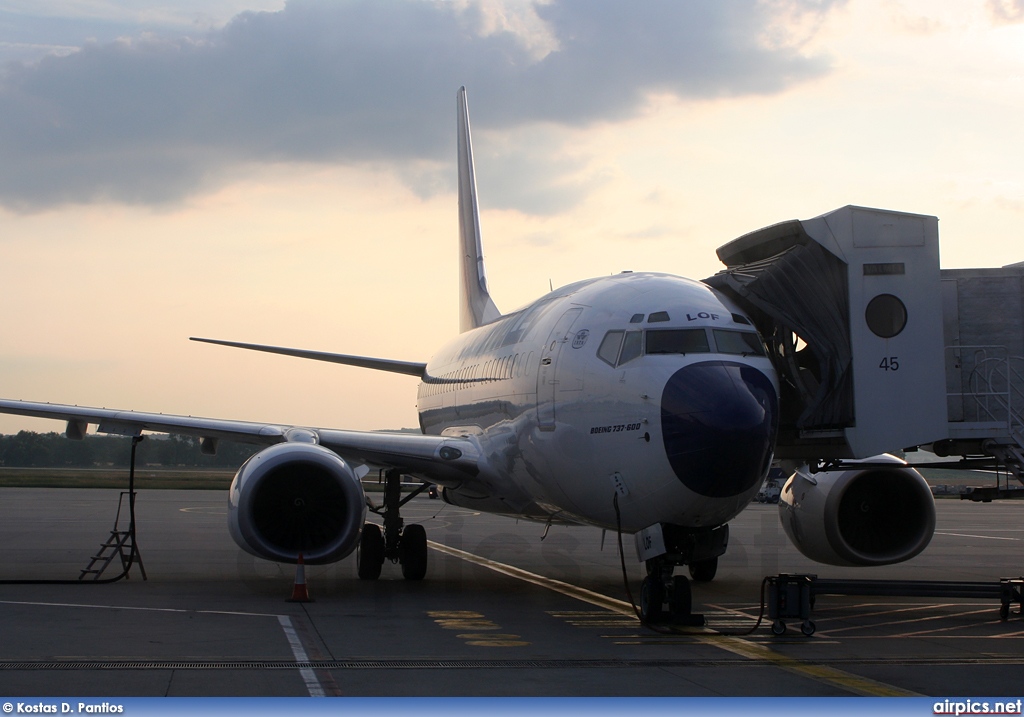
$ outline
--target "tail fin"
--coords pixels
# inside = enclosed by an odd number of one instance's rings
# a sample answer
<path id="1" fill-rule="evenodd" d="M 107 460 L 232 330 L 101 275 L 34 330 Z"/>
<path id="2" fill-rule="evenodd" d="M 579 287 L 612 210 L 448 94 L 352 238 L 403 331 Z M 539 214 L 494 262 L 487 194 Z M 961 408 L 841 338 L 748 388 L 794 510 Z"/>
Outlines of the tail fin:
<path id="1" fill-rule="evenodd" d="M 488 293 L 483 262 L 480 227 L 468 108 L 465 86 L 458 90 L 458 169 L 459 191 L 460 271 L 460 332 L 465 332 L 500 318 L 501 314 Z"/>

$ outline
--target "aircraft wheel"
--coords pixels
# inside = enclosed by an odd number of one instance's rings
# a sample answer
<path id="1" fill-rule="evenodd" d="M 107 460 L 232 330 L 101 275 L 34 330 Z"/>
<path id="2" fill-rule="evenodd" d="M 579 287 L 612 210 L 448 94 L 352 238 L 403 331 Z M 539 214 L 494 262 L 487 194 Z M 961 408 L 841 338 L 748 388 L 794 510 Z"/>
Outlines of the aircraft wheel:
<path id="1" fill-rule="evenodd" d="M 662 582 L 659 578 L 648 575 L 642 581 L 640 596 L 640 615 L 643 622 L 648 623 L 658 622 L 663 618 L 664 587 Z"/>
<path id="2" fill-rule="evenodd" d="M 423 526 L 419 524 L 413 524 L 406 527 L 402 533 L 399 545 L 399 555 L 403 576 L 406 580 L 422 580 L 425 576 L 427 569 L 427 541 L 426 532 Z"/>
<path id="3" fill-rule="evenodd" d="M 684 576 L 673 576 L 672 593 L 669 603 L 670 609 L 670 613 L 673 619 L 688 618 L 692 613 L 692 595 L 689 580 Z"/>
<path id="4" fill-rule="evenodd" d="M 688 566 L 690 575 L 693 580 L 697 582 L 709 582 L 713 580 L 717 572 L 718 562 L 718 557 L 714 557 L 706 560 L 695 561 Z"/>
<path id="5" fill-rule="evenodd" d="M 358 577 L 363 580 L 376 580 L 380 575 L 385 555 L 385 546 L 380 527 L 372 523 L 366 523 L 364 525 L 359 545 L 357 551 L 357 569 Z"/>
<path id="6" fill-rule="evenodd" d="M 771 627 L 771 631 L 773 635 L 779 636 L 783 635 L 786 631 L 786 625 L 781 619 L 777 619 L 772 622 Z"/>

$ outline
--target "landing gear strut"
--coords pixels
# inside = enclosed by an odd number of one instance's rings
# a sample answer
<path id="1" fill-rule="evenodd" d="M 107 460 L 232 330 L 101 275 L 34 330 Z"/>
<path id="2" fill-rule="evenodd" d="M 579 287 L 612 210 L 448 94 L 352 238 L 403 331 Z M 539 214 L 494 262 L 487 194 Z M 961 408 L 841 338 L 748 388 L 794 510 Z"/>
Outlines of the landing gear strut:
<path id="1" fill-rule="evenodd" d="M 424 578 L 427 568 L 427 543 L 426 532 L 422 525 L 416 524 L 405 527 L 399 509 L 417 495 L 429 487 L 426 483 L 403 498 L 401 494 L 401 472 L 392 468 L 384 473 L 384 494 L 383 509 L 372 509 L 383 517 L 383 533 L 378 525 L 371 523 L 365 523 L 357 552 L 357 570 L 359 578 L 365 580 L 376 580 L 380 575 L 384 560 L 401 563 L 403 578 L 410 580 L 420 580 Z"/>
<path id="2" fill-rule="evenodd" d="M 725 552 L 728 542 L 728 525 L 698 530 L 668 524 L 661 524 L 642 531 L 638 546 L 660 546 L 644 555 L 647 574 L 642 583 L 640 598 L 640 616 L 645 623 L 653 623 L 669 621 L 677 624 L 697 626 L 704 624 L 704 615 L 693 614 L 690 580 L 681 575 L 673 575 L 674 567 L 688 565 L 691 580 L 698 582 L 708 582 L 714 578 L 718 568 L 718 557 Z"/>

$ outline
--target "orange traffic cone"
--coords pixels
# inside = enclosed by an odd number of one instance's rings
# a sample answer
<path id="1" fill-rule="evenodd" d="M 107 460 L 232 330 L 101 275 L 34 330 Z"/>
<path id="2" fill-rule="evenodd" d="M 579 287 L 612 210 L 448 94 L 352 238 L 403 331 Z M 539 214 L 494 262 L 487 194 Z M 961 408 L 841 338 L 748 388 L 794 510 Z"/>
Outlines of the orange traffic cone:
<path id="1" fill-rule="evenodd" d="M 313 602 L 308 593 L 305 579 L 304 562 L 302 553 L 299 553 L 297 563 L 295 581 L 292 596 L 286 601 L 291 602 Z"/>

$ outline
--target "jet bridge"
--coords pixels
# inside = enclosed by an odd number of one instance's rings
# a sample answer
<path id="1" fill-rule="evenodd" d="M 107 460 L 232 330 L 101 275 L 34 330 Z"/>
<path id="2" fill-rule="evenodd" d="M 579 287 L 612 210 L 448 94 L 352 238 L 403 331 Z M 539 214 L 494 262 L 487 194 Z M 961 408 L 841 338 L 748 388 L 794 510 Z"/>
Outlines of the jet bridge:
<path id="1" fill-rule="evenodd" d="M 941 455 L 990 455 L 1020 474 L 1024 456 L 1024 264 L 998 269 L 940 270 L 937 217 L 848 206 L 809 220 L 783 222 L 745 235 L 717 249 L 726 269 L 704 281 L 732 298 L 747 310 L 767 344 L 781 381 L 781 420 L 776 458 L 806 461 L 854 459 L 931 443 Z"/>

